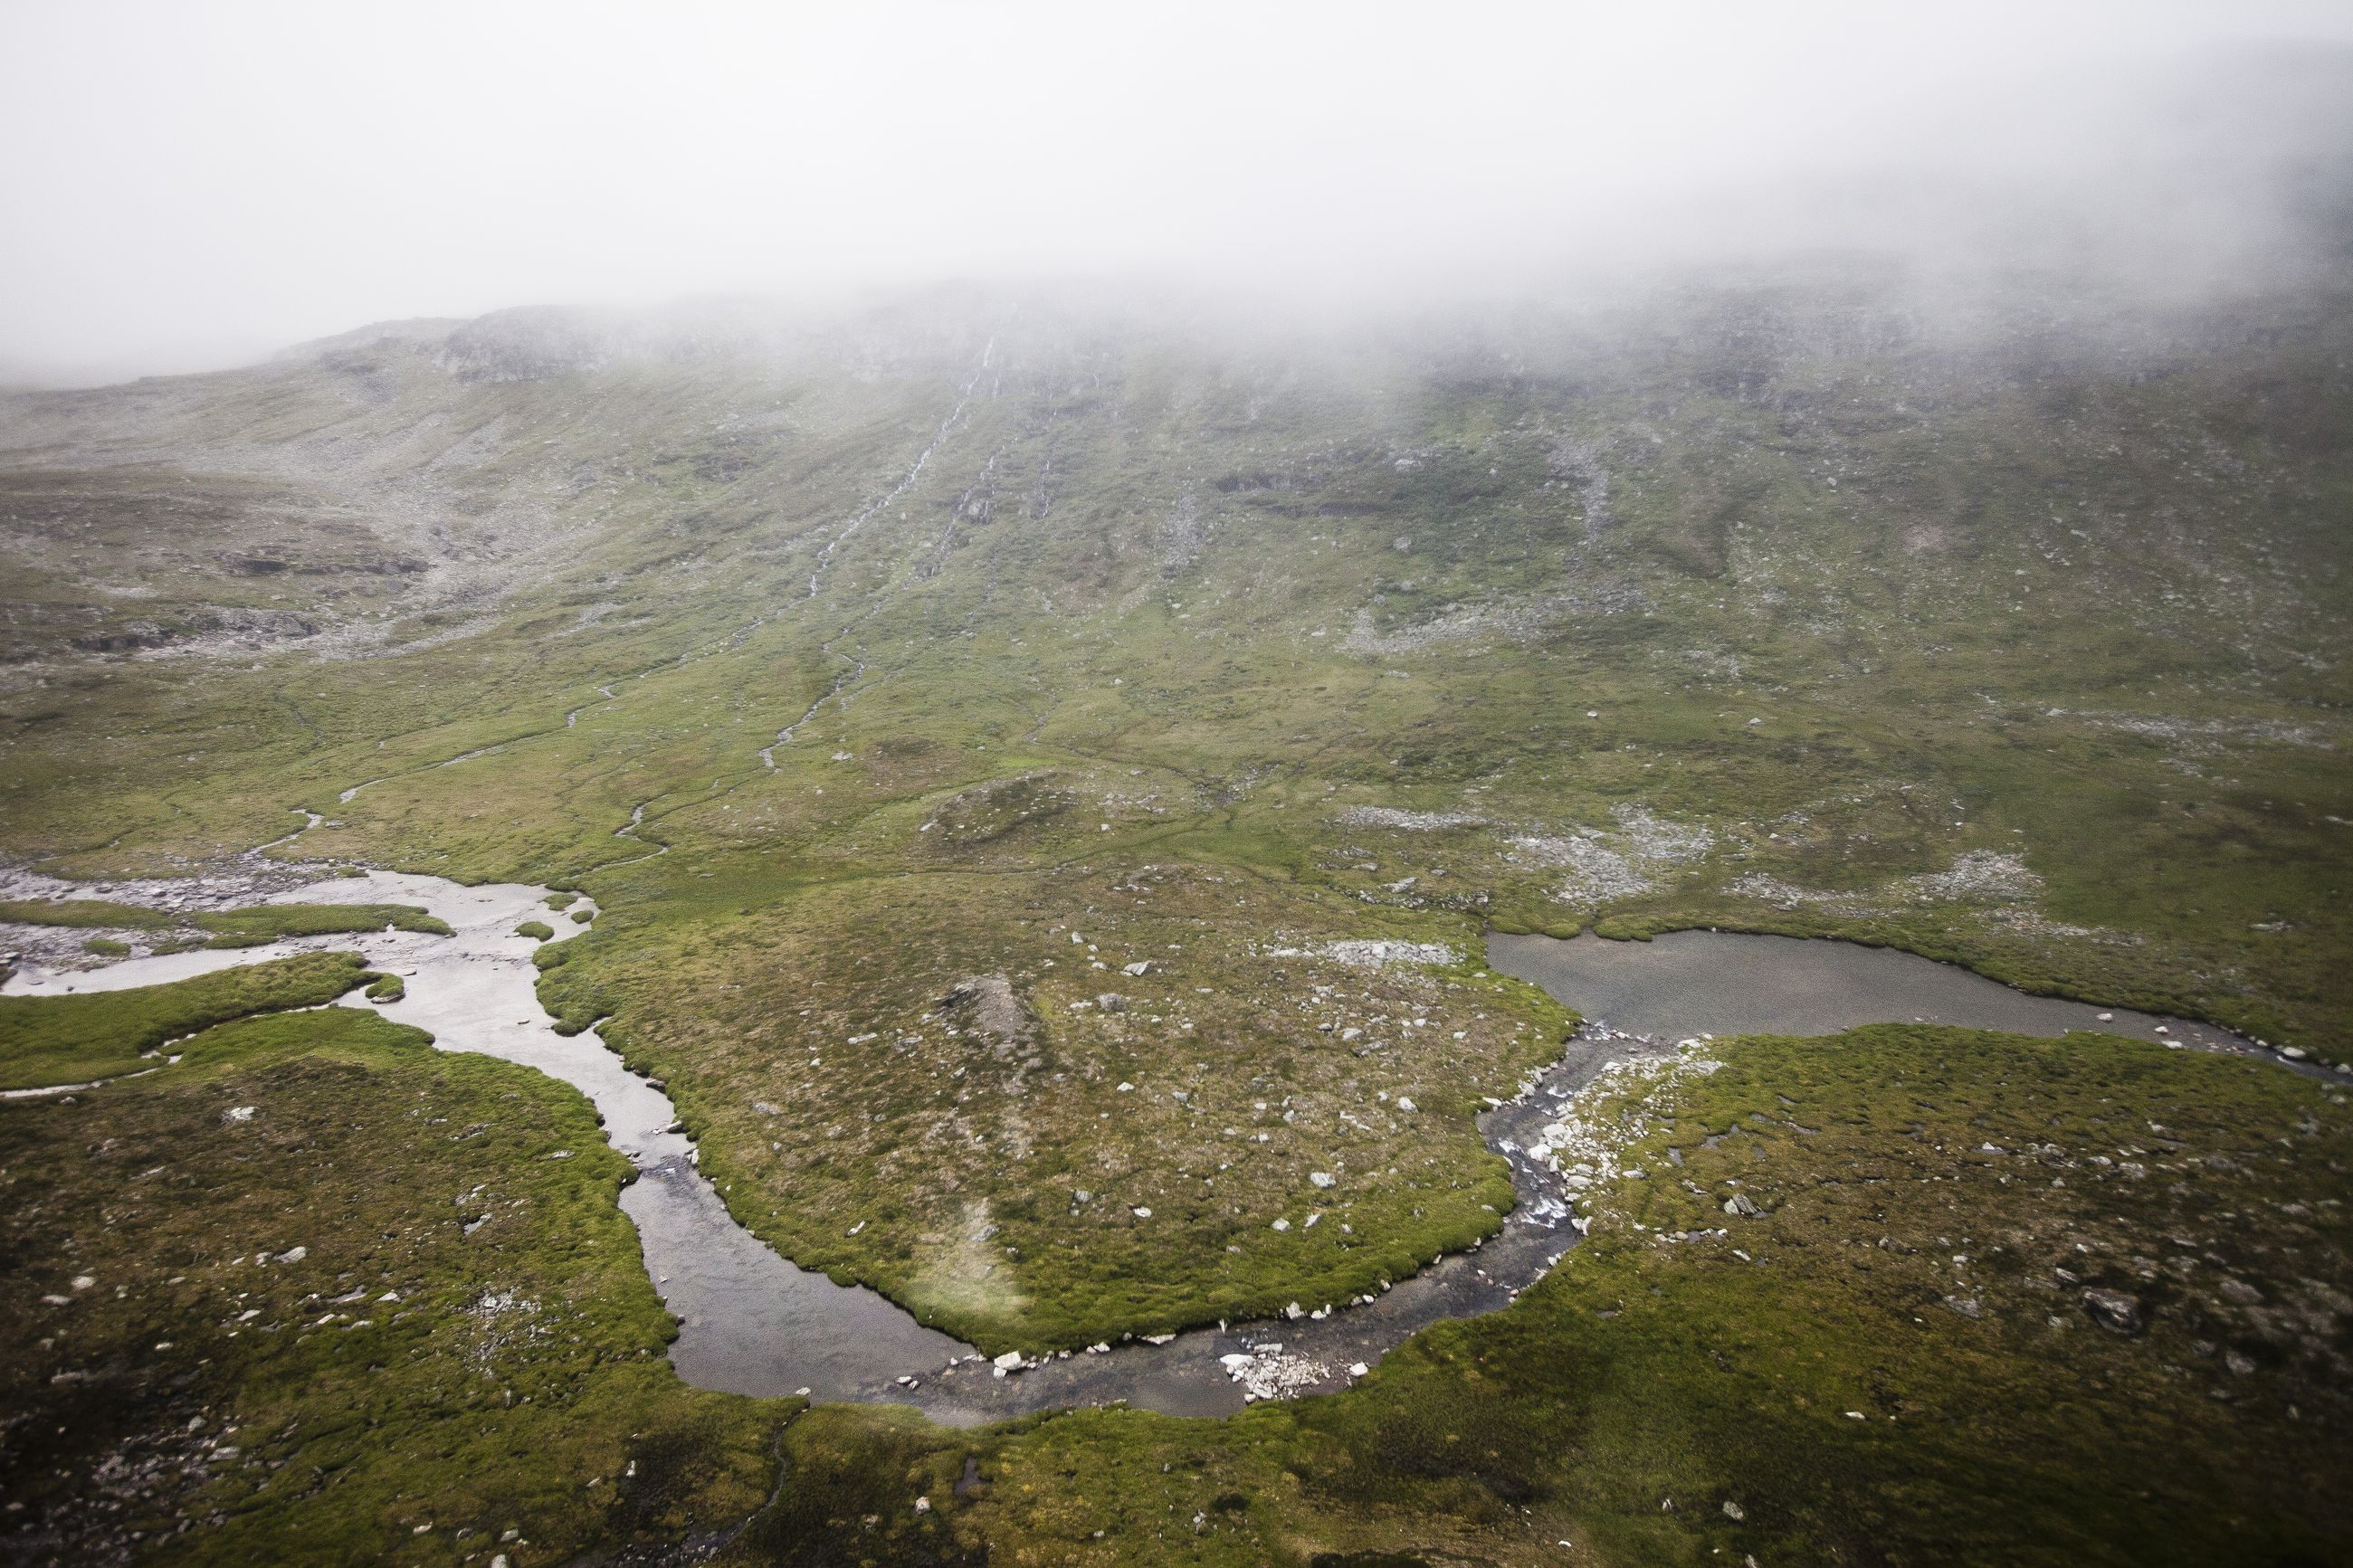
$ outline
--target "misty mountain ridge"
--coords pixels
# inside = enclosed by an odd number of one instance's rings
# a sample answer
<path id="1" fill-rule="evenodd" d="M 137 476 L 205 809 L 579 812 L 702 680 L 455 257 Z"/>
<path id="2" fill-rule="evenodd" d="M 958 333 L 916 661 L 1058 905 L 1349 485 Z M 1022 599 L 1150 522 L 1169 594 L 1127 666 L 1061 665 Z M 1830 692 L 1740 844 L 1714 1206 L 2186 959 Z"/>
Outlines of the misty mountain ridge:
<path id="1" fill-rule="evenodd" d="M 1071 242 L 1068 265 L 736 292 L 387 319 L 230 368 L 0 397 L 0 1555 L 113 1563 L 1092 1563 L 1387 1568 L 1409 1563 L 2306 1563 L 2353 1553 L 2353 52 L 2331 44 L 2044 79 L 1863 113 L 1874 142 L 1799 158 L 1810 121 L 1648 190 L 1623 150 L 1483 211 L 1526 147 L 1378 210 L 1345 181 L 1299 190 L 1295 229 L 1238 175 L 1231 226 L 1148 270 Z M 968 192 L 947 148 L 938 186 L 887 191 L 947 227 Z M 573 22 L 528 40 L 551 74 Z"/>

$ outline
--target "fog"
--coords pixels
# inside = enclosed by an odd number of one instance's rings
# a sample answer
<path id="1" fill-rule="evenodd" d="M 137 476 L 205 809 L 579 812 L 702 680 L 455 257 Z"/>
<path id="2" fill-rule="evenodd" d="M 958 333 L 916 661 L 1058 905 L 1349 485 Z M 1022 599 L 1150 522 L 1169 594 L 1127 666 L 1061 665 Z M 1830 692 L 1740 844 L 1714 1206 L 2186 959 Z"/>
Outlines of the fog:
<path id="1" fill-rule="evenodd" d="M 337 5 L 10 2 L 0 7 L 0 376 L 84 383 L 228 363 L 368 321 L 545 303 L 632 304 L 719 292 L 825 298 L 947 279 L 1178 279 L 1350 300 L 1541 286 L 1567 273 L 1849 245 L 2044 262 L 2065 257 L 2174 279 L 2232 273 L 2284 247 L 2277 226 L 2316 198 L 2289 184 L 2344 124 L 2353 6 L 2281 0 L 2042 4 L 1051 5 L 1014 4 Z"/>

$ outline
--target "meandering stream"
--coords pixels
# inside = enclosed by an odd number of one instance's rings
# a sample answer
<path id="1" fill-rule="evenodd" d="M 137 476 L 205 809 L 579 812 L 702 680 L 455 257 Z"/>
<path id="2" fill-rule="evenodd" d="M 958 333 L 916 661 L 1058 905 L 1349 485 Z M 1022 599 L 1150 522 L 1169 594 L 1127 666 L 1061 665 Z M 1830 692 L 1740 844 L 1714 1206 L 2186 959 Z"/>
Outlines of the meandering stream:
<path id="1" fill-rule="evenodd" d="M 1228 1415 L 1250 1399 L 1337 1389 L 1423 1326 L 1503 1309 L 1576 1242 L 1569 1194 L 1557 1173 L 1525 1155 L 1566 1100 L 1611 1060 L 1666 1050 L 1691 1035 L 1757 1033 L 1828 1034 L 1861 1022 L 1919 1020 L 2043 1035 L 2094 1028 L 2196 1048 L 2272 1054 L 2213 1026 L 2027 995 L 1971 973 L 1905 954 L 1828 942 L 1686 931 L 1645 943 L 1496 936 L 1488 944 L 1493 967 L 1542 985 L 1591 1019 L 1525 1096 L 1481 1116 L 1483 1139 L 1510 1163 L 1520 1204 L 1496 1236 L 1356 1305 L 1302 1302 L 1303 1317 L 1240 1323 L 1048 1359 L 1006 1372 L 874 1293 L 796 1268 L 736 1224 L 701 1172 L 668 1096 L 624 1066 L 595 1032 L 563 1037 L 535 996 L 534 940 L 512 934 L 522 921 L 545 920 L 566 941 L 582 928 L 547 908 L 549 889 L 513 883 L 468 887 L 433 877 L 375 872 L 315 881 L 271 895 L 270 901 L 418 903 L 452 926 L 450 938 L 399 931 L 301 939 L 263 947 L 133 958 L 93 970 L 26 968 L 7 981 L 8 994 L 55 994 L 151 984 L 307 951 L 354 948 L 407 982 L 401 1002 L 344 1001 L 431 1031 L 441 1049 L 478 1051 L 535 1068 L 578 1089 L 596 1106 L 607 1138 L 640 1172 L 619 1200 L 638 1229 L 649 1274 L 682 1327 L 670 1356 L 681 1378 L 698 1386 L 744 1394 L 913 1404 L 944 1423 L 971 1424 L 1042 1410 L 1118 1401 L 1177 1415 Z"/>

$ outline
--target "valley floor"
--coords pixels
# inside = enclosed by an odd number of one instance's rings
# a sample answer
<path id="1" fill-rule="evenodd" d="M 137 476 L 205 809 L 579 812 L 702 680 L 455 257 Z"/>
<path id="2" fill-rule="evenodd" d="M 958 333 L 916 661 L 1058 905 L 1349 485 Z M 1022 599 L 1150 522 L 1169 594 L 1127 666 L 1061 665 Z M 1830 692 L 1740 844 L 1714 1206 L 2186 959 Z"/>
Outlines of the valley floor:
<path id="1" fill-rule="evenodd" d="M 1536 314 L 1335 343 L 950 298 L 833 327 L 650 324 L 607 353 L 554 317 L 383 329 L 245 371 L 0 402 L 0 837 L 9 947 L 67 986 L 114 962 L 290 941 L 319 951 L 144 992 L 0 997 L 0 1549 L 23 1561 L 632 1562 L 2304 1563 L 2348 1555 L 2348 1096 L 2334 1065 L 2353 1058 L 2353 776 L 2344 768 L 2352 405 L 2340 297 L 2253 298 L 2191 318 L 2079 298 L 2020 305 L 2014 331 L 1952 336 L 1899 280 L 1869 273 L 1663 295 L 1610 320 Z M 700 1391 L 619 1198 L 637 1133 L 692 1146 L 730 1221 L 797 1264 L 882 1293 L 926 1332 L 1031 1359 L 1356 1299 L 1499 1232 L 1514 1188 L 1477 1118 L 1554 1059 L 1599 992 L 1547 994 L 1487 965 L 1490 935 L 1832 937 L 1953 963 L 2037 995 L 2241 1032 L 2262 1058 L 1959 1029 L 1920 1011 L 1824 1037 L 1730 1031 L 1586 1090 L 1554 1143 L 1590 1236 L 1502 1311 L 1428 1328 L 1337 1391 L 1201 1420 L 1101 1408 L 953 1429 L 907 1410 Z M 552 889 L 514 928 L 553 1047 L 594 1027 L 679 1125 L 632 1129 L 526 1066 L 428 1048 L 426 981 L 329 955 L 449 942 L 391 891 L 273 903 L 296 879 L 356 868 Z"/>

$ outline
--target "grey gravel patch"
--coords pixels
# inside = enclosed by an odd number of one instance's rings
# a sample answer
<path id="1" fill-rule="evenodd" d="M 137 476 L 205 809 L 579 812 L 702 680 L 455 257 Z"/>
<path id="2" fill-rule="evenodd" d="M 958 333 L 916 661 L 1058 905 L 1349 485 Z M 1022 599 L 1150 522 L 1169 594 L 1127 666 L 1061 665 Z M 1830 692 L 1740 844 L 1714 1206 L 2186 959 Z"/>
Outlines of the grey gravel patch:
<path id="1" fill-rule="evenodd" d="M 1264 955 L 1272 958 L 1320 958 L 1359 968 L 1449 967 L 1462 961 L 1460 952 L 1446 944 L 1375 940 L 1341 940 L 1307 948 L 1282 947 L 1268 950 Z"/>
<path id="2" fill-rule="evenodd" d="M 2020 901 L 2039 897 L 2044 887 L 2042 879 L 2027 868 L 2021 856 L 1979 850 L 1962 853 L 1947 871 L 1916 875 L 1905 879 L 1920 897 L 1944 900 Z"/>
<path id="3" fill-rule="evenodd" d="M 1349 806 L 1336 814 L 1335 820 L 1347 826 L 1378 827 L 1407 831 L 1430 831 L 1489 825 L 1489 819 L 1473 814 L 1456 812 L 1420 812 L 1370 805 Z"/>
<path id="4" fill-rule="evenodd" d="M 2189 743 L 2211 750 L 2226 743 L 2265 743 L 2332 751 L 2335 743 L 2312 726 L 2275 721 L 2193 720 L 2185 718 L 2114 713 L 2052 708 L 2043 710 L 2046 717 L 2079 719 L 2097 726 L 2180 744 Z"/>
<path id="5" fill-rule="evenodd" d="M 1534 640 L 1559 621 L 1575 616 L 1616 614 L 1642 607 L 1645 599 L 1638 589 L 1627 588 L 1577 594 L 1552 594 L 1526 599 L 1451 606 L 1428 620 L 1384 633 L 1377 628 L 1370 608 L 1359 608 L 1343 645 L 1351 652 L 1378 656 L 1393 656 L 1469 640 L 1522 642 Z"/>
<path id="6" fill-rule="evenodd" d="M 1507 861 L 1563 869 L 1567 874 L 1549 896 L 1566 905 L 1591 907 L 1651 891 L 1657 885 L 1656 873 L 1704 858 L 1715 843 L 1714 835 L 1704 827 L 1663 819 L 1641 805 L 1624 805 L 1616 809 L 1617 832 L 1586 828 L 1572 836 L 1523 835 L 1513 838 Z"/>

